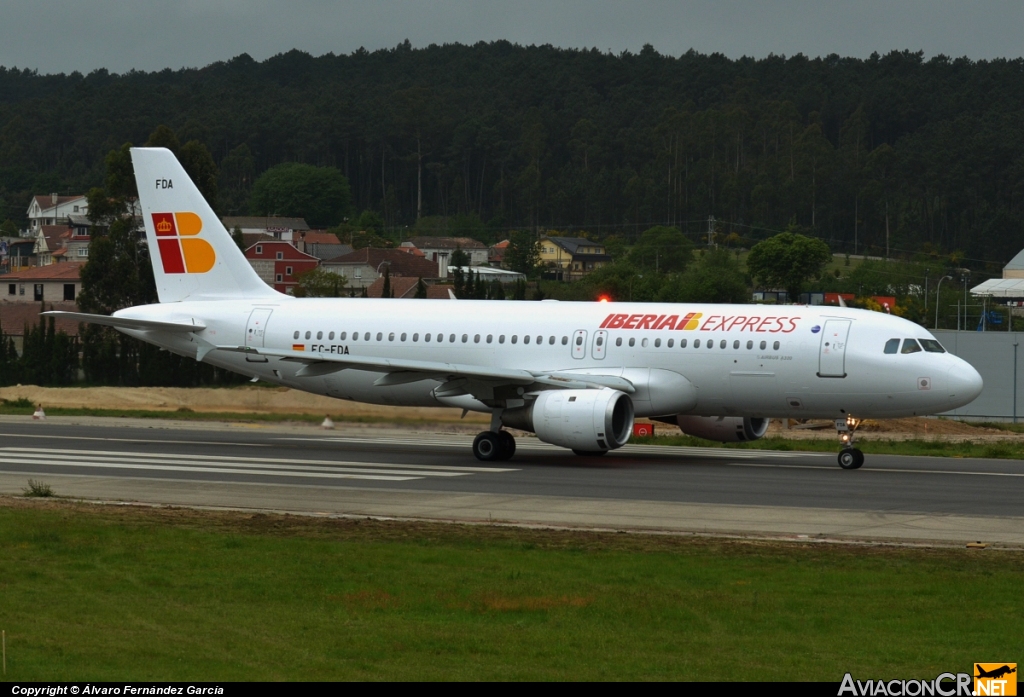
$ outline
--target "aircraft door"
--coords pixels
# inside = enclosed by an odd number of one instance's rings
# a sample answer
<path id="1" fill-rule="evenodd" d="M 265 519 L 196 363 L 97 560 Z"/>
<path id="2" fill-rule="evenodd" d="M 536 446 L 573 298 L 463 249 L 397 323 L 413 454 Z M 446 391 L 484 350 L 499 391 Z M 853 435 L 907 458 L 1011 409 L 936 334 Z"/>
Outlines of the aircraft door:
<path id="1" fill-rule="evenodd" d="M 581 359 L 585 358 L 587 351 L 586 343 L 587 333 L 585 330 L 576 330 L 573 334 L 571 346 L 573 359 Z"/>
<path id="2" fill-rule="evenodd" d="M 261 348 L 265 346 L 266 327 L 273 310 L 268 308 L 256 308 L 251 313 L 246 327 L 245 338 L 245 347 Z M 246 355 L 247 362 L 269 362 L 266 357 Z"/>
<path id="3" fill-rule="evenodd" d="M 845 366 L 845 353 L 851 320 L 827 320 L 823 326 L 819 355 L 819 370 L 817 374 L 820 377 L 833 377 L 842 378 L 846 377 Z"/>
<path id="4" fill-rule="evenodd" d="M 607 330 L 599 330 L 595 332 L 592 348 L 592 358 L 596 360 L 601 360 L 605 358 L 607 346 Z"/>

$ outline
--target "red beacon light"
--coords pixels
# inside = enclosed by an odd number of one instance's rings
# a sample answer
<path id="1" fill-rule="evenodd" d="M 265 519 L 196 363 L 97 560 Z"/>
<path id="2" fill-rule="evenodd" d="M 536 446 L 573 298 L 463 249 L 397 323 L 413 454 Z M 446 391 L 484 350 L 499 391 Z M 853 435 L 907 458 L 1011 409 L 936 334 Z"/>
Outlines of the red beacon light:
<path id="1" fill-rule="evenodd" d="M 598 302 L 605 303 L 611 302 L 611 298 L 608 295 L 604 294 L 598 297 Z"/>

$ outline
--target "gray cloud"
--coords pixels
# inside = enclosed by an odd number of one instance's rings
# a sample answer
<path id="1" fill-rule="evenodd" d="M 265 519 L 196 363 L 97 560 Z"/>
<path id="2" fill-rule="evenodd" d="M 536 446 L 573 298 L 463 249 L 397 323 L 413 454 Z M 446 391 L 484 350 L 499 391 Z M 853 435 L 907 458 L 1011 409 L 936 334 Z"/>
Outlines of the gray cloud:
<path id="1" fill-rule="evenodd" d="M 927 56 L 941 54 L 982 59 L 1024 56 L 1024 4 L 1017 1 L 966 2 L 954 0 L 859 0 L 855 2 L 792 0 L 761 1 L 715 0 L 503 0 L 454 0 L 431 2 L 420 0 L 329 1 L 323 0 L 5 0 L 0 10 L 0 65 L 33 68 L 45 73 L 108 69 L 115 72 L 201 66 L 246 52 L 258 60 L 295 48 L 317 55 L 393 47 L 408 38 L 415 47 L 453 42 L 466 43 L 504 39 L 518 43 L 636 52 L 647 42 L 662 53 L 678 55 L 691 48 L 704 53 L 719 52 L 731 57 L 802 53 L 812 56 L 832 54 L 861 57 L 896 49 L 923 50 Z"/>

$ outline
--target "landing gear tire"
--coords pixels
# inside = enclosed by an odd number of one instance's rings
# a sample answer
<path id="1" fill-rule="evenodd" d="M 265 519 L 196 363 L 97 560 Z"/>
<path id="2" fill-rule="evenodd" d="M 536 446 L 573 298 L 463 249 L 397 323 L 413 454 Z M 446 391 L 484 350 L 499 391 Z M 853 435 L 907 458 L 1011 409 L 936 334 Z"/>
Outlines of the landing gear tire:
<path id="1" fill-rule="evenodd" d="M 493 461 L 501 459 L 502 449 L 499 434 L 490 431 L 480 432 L 474 440 L 473 445 L 473 453 L 478 460 L 485 461 Z"/>
<path id="2" fill-rule="evenodd" d="M 860 468 L 864 462 L 864 455 L 859 449 L 853 448 L 846 448 L 841 450 L 838 456 L 838 462 L 841 468 L 848 470 L 852 470 Z"/>
<path id="3" fill-rule="evenodd" d="M 502 430 L 497 433 L 499 445 L 499 455 L 497 459 L 502 461 L 511 459 L 516 450 L 516 445 L 515 438 L 509 432 Z"/>
<path id="4" fill-rule="evenodd" d="M 581 450 L 573 449 L 573 453 L 578 456 L 585 457 L 594 457 L 601 456 L 605 455 L 608 451 L 604 450 L 594 451 L 585 451 Z"/>

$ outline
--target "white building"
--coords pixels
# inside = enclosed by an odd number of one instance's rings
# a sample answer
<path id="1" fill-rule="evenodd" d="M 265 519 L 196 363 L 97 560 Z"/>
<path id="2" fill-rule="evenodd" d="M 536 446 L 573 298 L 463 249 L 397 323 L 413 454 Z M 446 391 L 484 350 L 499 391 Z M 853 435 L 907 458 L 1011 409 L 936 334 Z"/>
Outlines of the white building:
<path id="1" fill-rule="evenodd" d="M 69 215 L 85 215 L 89 212 L 87 199 L 84 195 L 68 196 L 61 196 L 54 193 L 47 196 L 34 196 L 27 211 L 31 236 L 37 235 L 41 226 L 48 226 L 64 224 Z"/>

